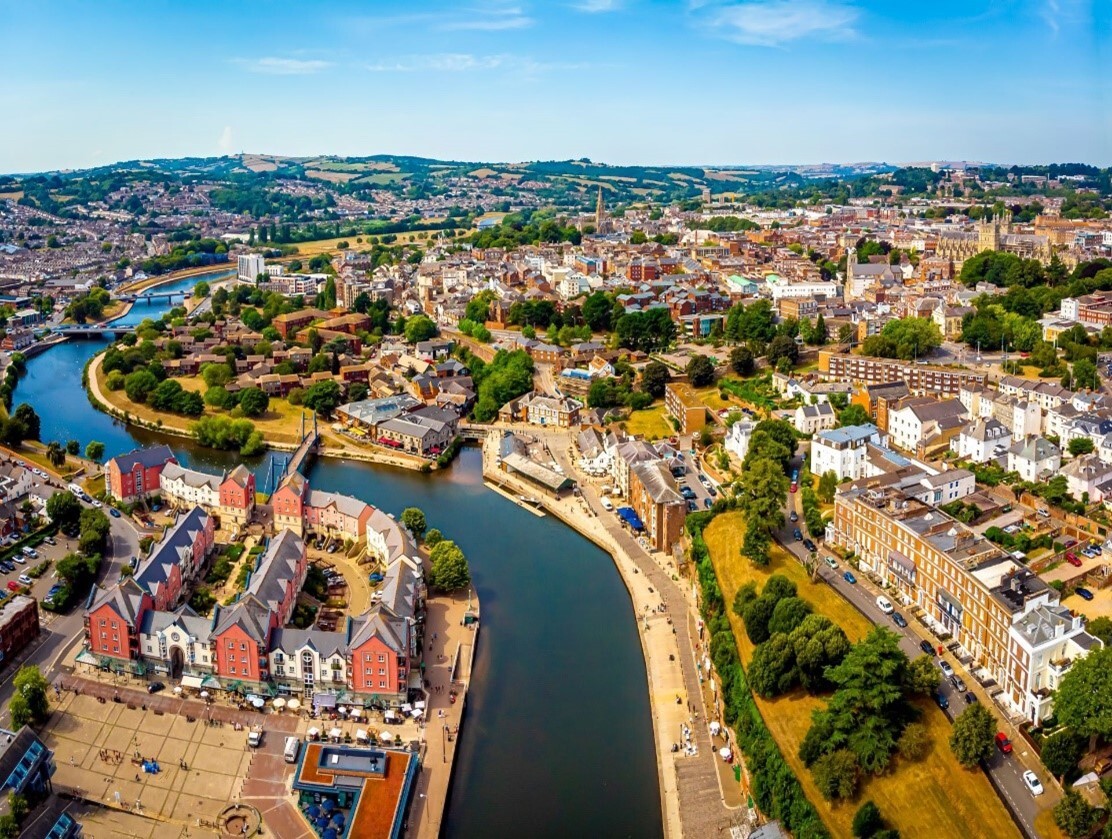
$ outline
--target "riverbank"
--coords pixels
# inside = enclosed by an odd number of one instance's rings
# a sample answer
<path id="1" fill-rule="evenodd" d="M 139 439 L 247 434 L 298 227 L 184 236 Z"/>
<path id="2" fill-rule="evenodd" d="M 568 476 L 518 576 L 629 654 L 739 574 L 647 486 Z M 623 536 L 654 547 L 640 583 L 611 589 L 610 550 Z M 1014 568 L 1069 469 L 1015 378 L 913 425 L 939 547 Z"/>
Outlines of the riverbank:
<path id="1" fill-rule="evenodd" d="M 722 773 L 716 751 L 729 742 L 710 735 L 693 638 L 698 637 L 693 596 L 684 590 L 678 573 L 668 558 L 651 556 L 615 522 L 600 517 L 601 506 L 589 486 L 583 486 L 583 496 L 554 499 L 497 468 L 497 437 L 490 436 L 483 448 L 483 478 L 510 493 L 537 497 L 542 508 L 610 554 L 631 600 L 638 627 L 648 684 L 664 830 L 667 837 L 714 835 L 745 800 L 741 788 L 726 786 L 733 773 Z M 566 452 L 572 441 L 566 433 L 537 433 L 550 443 L 553 456 L 561 462 L 566 474 L 575 475 L 572 457 Z M 689 756 L 682 747 L 673 752 L 673 743 L 684 743 L 683 728 L 687 727 L 698 753 Z"/>
<path id="2" fill-rule="evenodd" d="M 152 277 L 122 285 L 116 289 L 116 293 L 131 294 L 136 294 L 151 290 L 157 287 L 187 279 L 217 273 L 235 272 L 235 268 L 230 261 L 222 264 L 199 266 Z"/>

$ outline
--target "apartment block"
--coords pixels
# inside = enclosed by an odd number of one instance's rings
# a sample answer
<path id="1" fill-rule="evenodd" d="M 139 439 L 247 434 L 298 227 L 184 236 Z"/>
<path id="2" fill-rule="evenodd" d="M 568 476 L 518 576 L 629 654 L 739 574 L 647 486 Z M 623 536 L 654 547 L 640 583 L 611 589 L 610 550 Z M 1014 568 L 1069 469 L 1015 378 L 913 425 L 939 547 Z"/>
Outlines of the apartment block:
<path id="1" fill-rule="evenodd" d="M 957 397 L 963 386 L 975 385 L 983 387 L 987 379 L 986 374 L 934 366 L 892 359 L 877 358 L 825 351 L 819 351 L 819 372 L 827 378 L 844 380 L 866 385 L 905 382 L 911 392 L 917 394 L 928 394 L 943 397 Z"/>
<path id="2" fill-rule="evenodd" d="M 700 431 L 706 423 L 706 409 L 693 390 L 687 383 L 667 383 L 665 393 L 665 403 L 668 413 L 678 421 L 680 426 L 680 433 L 687 434 Z"/>

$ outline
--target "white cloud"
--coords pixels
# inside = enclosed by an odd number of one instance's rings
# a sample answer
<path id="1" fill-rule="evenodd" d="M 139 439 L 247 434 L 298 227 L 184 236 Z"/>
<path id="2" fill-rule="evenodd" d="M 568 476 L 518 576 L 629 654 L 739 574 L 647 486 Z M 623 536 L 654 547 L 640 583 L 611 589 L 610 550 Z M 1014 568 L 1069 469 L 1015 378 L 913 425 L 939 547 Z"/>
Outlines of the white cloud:
<path id="1" fill-rule="evenodd" d="M 701 23 L 715 35 L 741 44 L 776 47 L 793 41 L 809 39 L 832 40 L 845 40 L 856 35 L 854 25 L 859 16 L 859 9 L 836 0 L 753 0 L 753 2 L 735 2 L 723 4 L 709 4 L 699 3 L 693 7 L 701 16 Z"/>
<path id="2" fill-rule="evenodd" d="M 1040 15 L 1044 21 L 1053 36 L 1057 36 L 1060 30 L 1059 18 L 1061 13 L 1061 9 L 1058 0 L 1047 0 L 1042 6 Z"/>
<path id="3" fill-rule="evenodd" d="M 466 53 L 433 53 L 435 54 L 413 55 L 391 60 L 386 60 L 364 67 L 371 72 L 394 73 L 425 72 L 444 73 L 458 73 L 495 70 L 511 71 L 524 75 L 534 75 L 549 71 L 566 71 L 582 69 L 590 66 L 584 63 L 546 62 L 523 56 L 508 54 L 477 55 Z"/>
<path id="4" fill-rule="evenodd" d="M 582 2 L 575 4 L 574 8 L 586 13 L 598 13 L 616 11 L 622 7 L 623 0 L 582 0 Z"/>
<path id="5" fill-rule="evenodd" d="M 496 3 L 487 6 L 461 10 L 461 15 L 443 21 L 439 27 L 443 30 L 501 31 L 527 28 L 533 25 L 534 20 L 525 14 L 521 7 Z"/>
<path id="6" fill-rule="evenodd" d="M 233 152 L 233 130 L 231 126 L 225 126 L 221 133 L 217 144 L 220 151 L 225 154 Z"/>
<path id="7" fill-rule="evenodd" d="M 314 59 L 303 59 L 272 57 L 265 57 L 256 59 L 235 59 L 236 63 L 253 73 L 276 75 L 306 75 L 318 73 L 332 66 L 332 62 Z"/>

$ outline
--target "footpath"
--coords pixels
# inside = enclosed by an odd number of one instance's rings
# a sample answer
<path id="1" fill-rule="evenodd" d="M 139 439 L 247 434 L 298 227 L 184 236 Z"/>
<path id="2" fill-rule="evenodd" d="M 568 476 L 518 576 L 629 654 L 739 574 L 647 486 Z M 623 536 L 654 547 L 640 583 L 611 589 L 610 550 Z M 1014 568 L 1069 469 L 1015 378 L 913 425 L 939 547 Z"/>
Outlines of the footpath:
<path id="1" fill-rule="evenodd" d="M 714 837 L 747 817 L 741 806 L 745 795 L 733 779 L 732 768 L 721 760 L 717 751 L 729 744 L 726 726 L 718 736 L 711 736 L 709 725 L 715 716 L 708 717 L 699 665 L 701 644 L 694 593 L 678 574 L 670 557 L 650 553 L 614 517 L 603 512 L 594 489 L 587 483 L 581 484 L 581 495 L 554 499 L 497 468 L 497 437 L 489 436 L 483 450 L 484 477 L 522 495 L 538 497 L 541 506 L 611 554 L 630 594 L 645 658 L 657 756 L 665 836 Z M 547 432 L 532 428 L 530 434 L 545 441 L 566 475 L 575 475 L 570 436 L 563 432 Z"/>

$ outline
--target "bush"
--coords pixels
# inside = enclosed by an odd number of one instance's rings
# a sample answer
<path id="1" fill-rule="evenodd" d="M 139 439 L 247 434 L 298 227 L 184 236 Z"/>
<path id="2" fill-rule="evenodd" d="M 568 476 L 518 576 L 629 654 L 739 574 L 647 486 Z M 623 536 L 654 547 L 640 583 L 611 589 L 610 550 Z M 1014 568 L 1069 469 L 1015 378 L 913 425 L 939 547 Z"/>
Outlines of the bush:
<path id="1" fill-rule="evenodd" d="M 909 723 L 897 742 L 897 750 L 901 757 L 912 762 L 917 762 L 926 757 L 931 747 L 931 741 L 926 726 L 921 723 Z"/>
<path id="2" fill-rule="evenodd" d="M 829 800 L 852 799 L 856 793 L 860 771 L 856 755 L 848 749 L 840 749 L 820 757 L 811 767 L 813 778 L 822 795 Z"/>
<path id="3" fill-rule="evenodd" d="M 862 804 L 855 814 L 852 823 L 852 830 L 853 836 L 859 839 L 869 839 L 884 826 L 878 806 L 871 799 Z"/>

